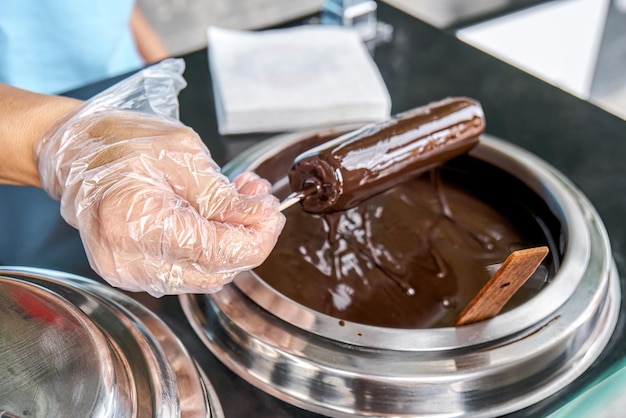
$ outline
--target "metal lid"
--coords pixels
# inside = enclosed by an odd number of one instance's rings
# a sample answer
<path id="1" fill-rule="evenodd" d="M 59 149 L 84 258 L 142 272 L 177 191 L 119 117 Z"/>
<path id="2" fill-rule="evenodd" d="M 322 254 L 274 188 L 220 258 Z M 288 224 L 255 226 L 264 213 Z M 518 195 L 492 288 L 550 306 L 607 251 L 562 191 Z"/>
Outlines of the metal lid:
<path id="1" fill-rule="evenodd" d="M 15 267 L 0 267 L 0 356 L 3 360 L 0 369 L 0 412 L 20 417 L 75 416 L 106 417 L 116 416 L 135 417 L 214 417 L 223 415 L 210 383 L 169 328 L 152 313 L 133 299 L 105 285 L 80 277 L 53 271 Z"/>

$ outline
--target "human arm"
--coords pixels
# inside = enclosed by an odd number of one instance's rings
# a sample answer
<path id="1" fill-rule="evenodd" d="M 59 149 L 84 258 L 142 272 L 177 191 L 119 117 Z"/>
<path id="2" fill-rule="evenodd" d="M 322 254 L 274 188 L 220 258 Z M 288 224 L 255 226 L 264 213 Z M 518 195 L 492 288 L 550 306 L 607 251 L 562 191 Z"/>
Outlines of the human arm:
<path id="1" fill-rule="evenodd" d="M 159 36 L 153 28 L 138 5 L 135 5 L 131 17 L 130 26 L 137 49 L 144 62 L 148 64 L 160 61 L 169 57 L 170 55 L 167 49 Z"/>
<path id="2" fill-rule="evenodd" d="M 31 92 L 0 83 L 0 151 L 0 184 L 7 184 L 33 186 L 40 187 L 39 173 L 34 152 L 34 144 L 53 124 L 80 105 L 81 101 L 64 97 L 39 94 Z"/>
<path id="3" fill-rule="evenodd" d="M 156 296 L 188 292 L 212 292 L 229 282 L 237 272 L 255 267 L 265 259 L 273 247 L 284 223 L 284 217 L 278 212 L 278 200 L 269 194 L 270 185 L 250 172 L 231 181 L 225 177 L 196 133 L 177 120 L 177 94 L 182 85 L 182 60 L 167 60 L 130 77 L 84 103 L 58 98 L 69 109 L 68 113 L 59 112 L 46 117 L 49 130 L 37 127 L 35 136 L 46 130 L 39 138 L 26 140 L 36 149 L 28 155 L 27 146 L 14 146 L 25 155 L 27 175 L 9 174 L 8 178 L 31 178 L 19 184 L 37 185 L 32 176 L 34 158 L 43 189 L 51 196 L 61 201 L 61 213 L 65 220 L 79 230 L 91 267 L 112 285 L 133 291 L 144 290 Z M 30 96 L 31 104 L 47 97 Z M 24 110 L 28 104 L 12 103 Z M 7 127 L 8 138 L 7 143 L 11 140 L 11 128 Z M 31 112 L 30 117 L 39 120 L 37 114 Z M 24 138 L 20 133 L 12 138 Z"/>

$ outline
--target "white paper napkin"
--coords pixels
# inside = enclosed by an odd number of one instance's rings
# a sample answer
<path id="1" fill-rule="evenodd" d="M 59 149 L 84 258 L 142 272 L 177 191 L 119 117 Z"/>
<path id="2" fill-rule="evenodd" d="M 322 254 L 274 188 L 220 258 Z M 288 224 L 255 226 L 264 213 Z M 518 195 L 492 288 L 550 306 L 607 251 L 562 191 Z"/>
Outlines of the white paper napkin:
<path id="1" fill-rule="evenodd" d="M 208 28 L 209 60 L 214 88 L 220 134 L 286 131 L 345 123 L 370 122 L 387 118 L 390 114 L 391 103 L 388 91 L 374 62 L 355 30 L 340 27 L 311 25 L 299 27 L 256 32 L 230 30 L 213 27 Z"/>

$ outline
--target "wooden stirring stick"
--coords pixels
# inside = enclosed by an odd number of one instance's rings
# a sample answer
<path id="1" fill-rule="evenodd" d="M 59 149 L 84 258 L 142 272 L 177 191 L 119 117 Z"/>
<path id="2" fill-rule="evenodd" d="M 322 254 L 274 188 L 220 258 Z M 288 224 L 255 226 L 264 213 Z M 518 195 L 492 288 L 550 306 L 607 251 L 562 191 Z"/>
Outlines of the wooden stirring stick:
<path id="1" fill-rule="evenodd" d="M 509 255 L 498 270 L 461 312 L 453 323 L 454 327 L 480 321 L 496 316 L 515 293 L 530 277 L 535 271 L 549 252 L 547 246 L 532 248 L 515 251 Z"/>

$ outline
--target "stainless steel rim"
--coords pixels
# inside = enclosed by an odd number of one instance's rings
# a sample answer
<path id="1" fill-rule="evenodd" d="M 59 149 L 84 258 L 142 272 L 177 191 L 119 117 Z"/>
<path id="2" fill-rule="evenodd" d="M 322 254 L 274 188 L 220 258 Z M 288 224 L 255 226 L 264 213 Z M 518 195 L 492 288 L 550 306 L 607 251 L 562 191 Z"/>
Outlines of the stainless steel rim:
<path id="1" fill-rule="evenodd" d="M 547 203 L 565 228 L 565 235 L 567 252 L 559 268 L 559 273 L 539 295 L 523 305 L 500 315 L 487 323 L 479 323 L 456 328 L 402 330 L 364 325 L 343 320 L 341 327 L 337 327 L 337 319 L 312 310 L 281 295 L 251 271 L 238 275 L 233 283 L 250 298 L 286 322 L 324 337 L 359 346 L 411 351 L 438 350 L 478 345 L 504 338 L 529 327 L 550 315 L 570 297 L 582 279 L 579 272 L 584 270 L 590 256 L 589 232 L 584 213 L 580 208 L 590 206 L 582 195 L 576 191 L 569 181 L 537 157 L 512 145 L 488 136 L 481 139 L 481 144 L 473 150 L 472 156 L 487 161 L 523 180 L 536 193 L 547 198 Z M 290 134 L 276 138 L 259 149 L 254 149 L 225 167 L 225 172 L 233 176 L 246 169 L 254 170 L 261 154 L 267 157 L 278 153 L 303 138 L 303 134 Z M 266 156 L 261 150 L 268 150 Z"/>
<path id="2" fill-rule="evenodd" d="M 439 416 L 496 416 L 526 407 L 558 391 L 586 370 L 606 346 L 615 326 L 620 306 L 620 288 L 607 234 L 595 210 L 583 195 L 555 169 L 531 154 L 495 138 L 486 138 L 471 155 L 498 166 L 521 179 L 543 198 L 563 224 L 567 249 L 561 266 L 552 283 L 531 301 L 491 320 L 463 327 L 422 330 L 388 330 L 374 329 L 376 336 L 365 343 L 350 338 L 349 332 L 363 332 L 364 328 L 356 323 L 340 328 L 341 335 L 329 333 L 320 315 L 289 305 L 290 311 L 277 310 L 277 299 L 263 288 L 261 281 L 243 276 L 213 296 L 187 295 L 180 298 L 185 313 L 202 341 L 222 362 L 247 381 L 278 398 L 312 411 L 334 416 L 403 416 L 416 415 Z M 279 153 L 282 144 L 298 140 L 298 136 L 286 136 L 252 150 L 230 166 L 229 175 L 252 167 L 244 162 L 256 161 L 266 151 Z"/>

